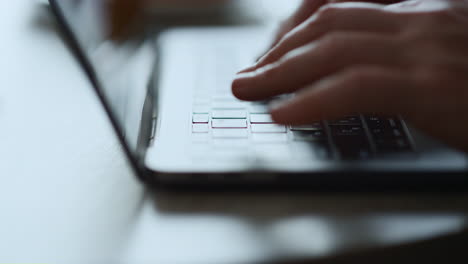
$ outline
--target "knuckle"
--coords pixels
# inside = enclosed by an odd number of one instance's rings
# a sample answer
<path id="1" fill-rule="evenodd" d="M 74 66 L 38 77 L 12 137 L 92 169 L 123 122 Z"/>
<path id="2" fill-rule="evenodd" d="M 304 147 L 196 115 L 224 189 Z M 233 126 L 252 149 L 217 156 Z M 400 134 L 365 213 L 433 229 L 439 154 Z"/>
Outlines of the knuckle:
<path id="1" fill-rule="evenodd" d="M 347 83 L 357 85 L 361 84 L 370 80 L 373 78 L 374 74 L 372 70 L 366 67 L 358 67 L 349 70 L 345 73 L 345 77 L 343 79 L 345 83 Z"/>
<path id="2" fill-rule="evenodd" d="M 338 14 L 338 8 L 336 7 L 332 4 L 327 4 L 320 8 L 317 12 L 317 21 L 321 22 L 322 23 L 329 23 L 335 20 Z"/>
<path id="3" fill-rule="evenodd" d="M 433 34 L 439 32 L 448 26 L 452 26 L 452 24 L 456 22 L 456 18 L 453 17 L 453 12 L 447 9 L 442 9 L 444 10 L 440 10 L 418 13 L 420 14 L 413 14 L 411 13 L 402 15 L 406 22 L 412 26 L 404 28 L 401 32 L 404 38 L 405 38 L 409 41 L 417 40 L 423 38 L 435 35 Z"/>
<path id="4" fill-rule="evenodd" d="M 343 33 L 336 32 L 325 35 L 318 43 L 318 48 L 322 50 L 325 53 L 334 56 L 339 56 L 343 50 L 344 48 L 343 43 L 346 43 L 346 35 L 345 37 Z"/>
<path id="5" fill-rule="evenodd" d="M 443 84 L 447 84 L 447 80 L 451 79 L 450 78 L 447 74 L 445 70 L 441 69 L 442 68 L 436 65 L 426 65 L 419 67 L 416 71 L 416 77 L 418 82 L 421 86 L 421 88 L 427 90 L 425 91 L 430 91 L 429 88 L 434 88 L 446 86 Z"/>
<path id="6" fill-rule="evenodd" d="M 433 30 L 435 26 L 436 28 L 444 25 L 453 21 L 453 11 L 449 8 L 445 9 L 433 11 L 432 11 L 420 14 L 419 17 L 419 26 L 428 30 Z"/>

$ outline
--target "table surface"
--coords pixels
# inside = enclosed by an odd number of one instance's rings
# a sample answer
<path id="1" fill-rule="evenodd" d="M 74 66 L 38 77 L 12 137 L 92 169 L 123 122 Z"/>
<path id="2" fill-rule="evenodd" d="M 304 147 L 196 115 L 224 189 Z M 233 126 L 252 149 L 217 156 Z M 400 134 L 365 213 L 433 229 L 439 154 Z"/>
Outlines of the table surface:
<path id="1" fill-rule="evenodd" d="M 138 182 L 130 169 L 107 119 L 82 70 L 54 29 L 54 23 L 45 7 L 32 0 L 0 1 L 0 70 L 0 197 L 0 263 L 234 263 L 276 259 L 280 257 L 316 257 L 343 251 L 424 238 L 461 228 L 466 222 L 468 195 L 383 195 L 350 194 L 262 193 L 191 193 L 151 192 Z M 264 18 L 273 19 L 284 14 L 293 8 L 294 1 L 258 1 L 254 9 L 251 1 L 246 0 L 248 11 L 256 10 Z"/>

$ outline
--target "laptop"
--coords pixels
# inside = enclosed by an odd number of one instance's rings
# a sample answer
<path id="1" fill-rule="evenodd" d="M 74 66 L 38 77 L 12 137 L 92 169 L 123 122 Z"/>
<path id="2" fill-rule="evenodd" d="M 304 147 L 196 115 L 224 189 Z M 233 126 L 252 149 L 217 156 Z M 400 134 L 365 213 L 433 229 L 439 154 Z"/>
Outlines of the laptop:
<path id="1" fill-rule="evenodd" d="M 107 32 L 105 1 L 91 0 L 50 0 L 51 7 L 91 82 L 135 171 L 143 181 L 157 187 L 255 187 L 280 186 L 303 187 L 324 190 L 386 189 L 391 190 L 410 189 L 453 190 L 467 185 L 467 160 L 465 155 L 434 140 L 413 129 L 400 116 L 382 117 L 371 115 L 350 115 L 338 120 L 324 120 L 303 126 L 284 126 L 273 123 L 269 114 L 269 102 L 242 102 L 231 94 L 231 81 L 238 70 L 252 62 L 270 38 L 266 30 L 258 27 L 201 27 L 173 29 L 162 33 L 149 40 L 115 43 L 105 37 Z"/>

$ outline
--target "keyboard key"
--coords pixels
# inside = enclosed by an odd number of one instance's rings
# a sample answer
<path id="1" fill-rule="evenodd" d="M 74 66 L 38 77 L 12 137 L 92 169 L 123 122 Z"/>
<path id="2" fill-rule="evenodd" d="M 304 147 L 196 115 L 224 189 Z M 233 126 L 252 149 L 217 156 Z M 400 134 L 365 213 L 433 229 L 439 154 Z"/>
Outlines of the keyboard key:
<path id="1" fill-rule="evenodd" d="M 193 124 L 192 128 L 192 132 L 195 133 L 208 133 L 209 131 L 209 125 L 207 124 Z"/>
<path id="2" fill-rule="evenodd" d="M 369 128 L 380 128 L 384 126 L 384 120 L 382 118 L 375 116 L 367 116 L 366 115 L 365 120 Z"/>
<path id="3" fill-rule="evenodd" d="M 267 114 L 269 113 L 269 109 L 267 105 L 265 104 L 253 104 L 252 106 L 251 104 L 249 111 L 253 114 Z"/>
<path id="4" fill-rule="evenodd" d="M 344 125 L 337 125 L 333 126 L 330 126 L 332 133 L 333 136 L 357 136 L 364 135 L 364 130 L 362 126 L 356 125 L 350 125 L 352 126 Z"/>
<path id="5" fill-rule="evenodd" d="M 212 101 L 215 102 L 223 103 L 227 102 L 231 102 L 236 103 L 234 102 L 239 102 L 239 99 L 238 99 L 231 94 L 233 93 L 218 93 L 214 95 L 211 98 Z"/>
<path id="6" fill-rule="evenodd" d="M 252 134 L 252 138 L 253 142 L 258 143 L 283 143 L 288 141 L 288 137 L 286 133 L 258 133 L 256 134 Z"/>
<path id="7" fill-rule="evenodd" d="M 286 127 L 281 125 L 271 124 L 252 124 L 252 133 L 286 133 Z"/>
<path id="8" fill-rule="evenodd" d="M 378 128 L 382 128 L 386 129 L 391 128 L 402 128 L 403 126 L 402 121 L 400 118 L 394 117 L 390 117 L 384 118 L 373 116 L 367 116 L 369 117 L 365 117 L 367 124 L 370 129 Z"/>
<path id="9" fill-rule="evenodd" d="M 294 131 L 316 131 L 323 130 L 322 124 L 318 122 L 310 125 L 292 126 L 291 125 L 291 130 Z"/>
<path id="10" fill-rule="evenodd" d="M 222 138 L 226 139 L 241 138 L 248 138 L 248 130 L 246 129 L 214 129 L 213 132 L 213 138 Z"/>
<path id="11" fill-rule="evenodd" d="M 403 152 L 412 152 L 413 150 L 411 145 L 408 140 L 408 139 L 404 138 L 400 138 L 398 139 L 379 139 L 375 141 L 376 146 L 378 154 L 387 154 Z"/>
<path id="12" fill-rule="evenodd" d="M 329 124 L 332 125 L 362 125 L 360 116 L 347 116 L 349 117 L 341 118 L 343 119 L 329 121 Z"/>
<path id="13" fill-rule="evenodd" d="M 387 120 L 390 126 L 390 127 L 395 128 L 401 126 L 401 121 L 396 118 L 388 118 Z"/>
<path id="14" fill-rule="evenodd" d="M 207 123 L 205 124 L 209 123 L 209 114 L 194 114 L 192 118 L 193 123 Z"/>
<path id="15" fill-rule="evenodd" d="M 400 118 L 396 117 L 388 117 L 384 118 L 374 117 L 366 117 L 366 121 L 370 129 L 369 129 L 376 147 L 377 153 L 379 156 L 383 156 L 391 154 L 400 153 L 408 153 L 415 152 L 411 144 L 407 133 L 404 127 L 403 122 Z"/>
<path id="16" fill-rule="evenodd" d="M 297 141 L 326 141 L 327 139 L 327 137 L 324 131 L 322 130 L 311 131 L 313 130 L 309 131 L 293 131 L 294 140 Z"/>
<path id="17" fill-rule="evenodd" d="M 406 133 L 403 128 L 392 128 L 394 129 L 388 128 L 372 128 L 374 129 L 370 129 L 370 131 L 372 135 L 375 139 L 389 139 L 401 137 L 406 137 Z"/>
<path id="18" fill-rule="evenodd" d="M 372 152 L 369 143 L 365 137 L 361 136 L 344 136 L 342 137 L 334 138 L 336 147 L 341 158 L 345 160 L 359 160 L 368 159 L 372 157 Z"/>
<path id="19" fill-rule="evenodd" d="M 247 121 L 243 119 L 216 119 L 212 120 L 212 127 L 216 129 L 219 128 L 247 128 Z"/>
<path id="20" fill-rule="evenodd" d="M 387 129 L 383 128 L 370 128 L 370 133 L 376 138 L 384 138 L 391 137 L 391 135 L 389 134 Z"/>
<path id="21" fill-rule="evenodd" d="M 198 106 L 198 105 L 193 107 L 193 113 L 196 114 L 209 114 L 210 112 L 210 108 L 208 106 L 202 105 L 204 106 Z"/>
<path id="22" fill-rule="evenodd" d="M 213 102 L 212 104 L 212 108 L 215 109 L 219 109 L 236 110 L 243 110 L 246 108 L 247 104 L 247 103 L 239 101 L 234 102 L 228 101 L 230 102 Z"/>
<path id="23" fill-rule="evenodd" d="M 373 154 L 371 149 L 370 144 L 364 131 L 364 128 L 360 125 L 332 125 L 330 126 L 332 137 L 340 157 L 345 160 L 361 160 L 371 158 Z"/>
<path id="24" fill-rule="evenodd" d="M 250 120 L 252 124 L 270 124 L 275 122 L 272 120 L 271 115 L 267 114 L 251 114 L 250 116 Z"/>
<path id="25" fill-rule="evenodd" d="M 216 110 L 212 112 L 212 118 L 215 119 L 246 119 L 247 117 L 247 115 L 245 110 Z"/>

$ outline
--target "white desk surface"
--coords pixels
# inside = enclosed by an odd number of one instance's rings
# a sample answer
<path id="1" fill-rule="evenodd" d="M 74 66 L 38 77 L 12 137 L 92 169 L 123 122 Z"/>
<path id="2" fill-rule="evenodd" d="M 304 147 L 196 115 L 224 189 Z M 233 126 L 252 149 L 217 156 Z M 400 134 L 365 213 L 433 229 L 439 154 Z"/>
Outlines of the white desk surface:
<path id="1" fill-rule="evenodd" d="M 380 196 L 261 193 L 239 194 L 150 193 L 137 181 L 129 168 L 103 112 L 84 74 L 62 41 L 50 28 L 50 21 L 34 0 L 17 0 L 13 1 L 0 1 L 0 165 L 0 263 L 234 263 L 273 259 L 278 257 L 319 256 L 349 249 L 400 242 L 422 238 L 461 228 L 466 220 L 468 196 L 419 196 L 385 195 Z"/>

